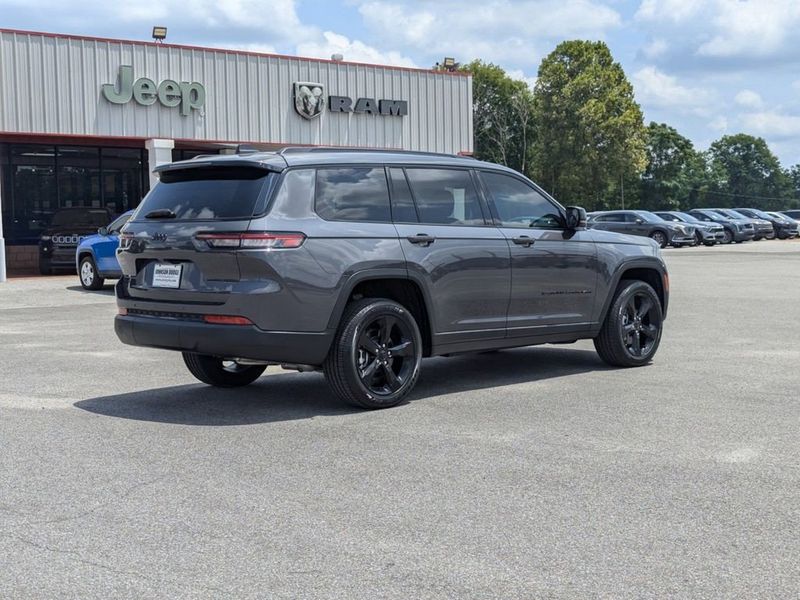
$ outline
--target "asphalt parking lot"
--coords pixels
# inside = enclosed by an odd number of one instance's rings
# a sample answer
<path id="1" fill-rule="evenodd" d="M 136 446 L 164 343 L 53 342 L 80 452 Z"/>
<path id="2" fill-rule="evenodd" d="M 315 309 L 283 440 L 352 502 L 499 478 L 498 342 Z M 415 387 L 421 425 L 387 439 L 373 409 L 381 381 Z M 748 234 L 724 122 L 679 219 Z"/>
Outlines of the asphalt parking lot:
<path id="1" fill-rule="evenodd" d="M 245 390 L 216 390 L 197 384 L 174 353 L 121 346 L 113 332 L 114 299 L 110 290 L 87 294 L 73 277 L 13 279 L 0 288 L 0 597 L 151 598 L 161 597 L 284 598 L 798 597 L 800 586 L 800 242 L 773 241 L 729 247 L 667 250 L 673 294 L 662 346 L 651 367 L 616 371 L 601 364 L 590 342 L 427 360 L 410 403 L 382 412 L 355 412 L 331 397 L 321 375 L 273 371 Z"/>

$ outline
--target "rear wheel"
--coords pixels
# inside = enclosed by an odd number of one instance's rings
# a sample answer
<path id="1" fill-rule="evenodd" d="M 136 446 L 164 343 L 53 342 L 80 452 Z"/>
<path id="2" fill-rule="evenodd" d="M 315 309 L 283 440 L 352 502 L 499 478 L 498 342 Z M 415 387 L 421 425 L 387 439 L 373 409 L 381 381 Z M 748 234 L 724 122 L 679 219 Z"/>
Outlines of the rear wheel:
<path id="1" fill-rule="evenodd" d="M 663 249 L 668 245 L 668 239 L 666 234 L 663 231 L 657 230 L 650 234 L 650 238 L 657 242 L 659 246 Z"/>
<path id="2" fill-rule="evenodd" d="M 732 232 L 728 229 L 727 228 L 724 230 L 722 243 L 726 244 L 730 244 L 734 241 L 734 237 Z"/>
<path id="3" fill-rule="evenodd" d="M 98 290 L 102 288 L 104 284 L 104 279 L 98 274 L 95 262 L 94 261 L 91 256 L 86 256 L 81 259 L 79 267 L 79 278 L 83 288 L 89 290 Z"/>
<path id="4" fill-rule="evenodd" d="M 418 325 L 413 317 L 404 306 L 390 300 L 365 298 L 350 304 L 346 310 L 336 336 L 324 365 L 325 376 L 337 396 L 349 404 L 362 408 L 373 409 L 392 407 L 402 402 L 415 385 L 418 377 L 422 354 L 422 343 Z"/>
<path id="5" fill-rule="evenodd" d="M 648 363 L 654 356 L 660 343 L 663 321 L 663 315 L 659 298 L 653 288 L 645 282 L 636 280 L 622 280 L 618 286 L 600 333 L 594 340 L 595 347 L 602 360 L 613 366 L 626 367 L 641 366 Z"/>
<path id="6" fill-rule="evenodd" d="M 190 372 L 200 381 L 209 385 L 227 388 L 244 386 L 250 384 L 262 375 L 267 366 L 262 365 L 244 365 L 217 357 L 184 352 L 183 357 L 185 363 Z"/>

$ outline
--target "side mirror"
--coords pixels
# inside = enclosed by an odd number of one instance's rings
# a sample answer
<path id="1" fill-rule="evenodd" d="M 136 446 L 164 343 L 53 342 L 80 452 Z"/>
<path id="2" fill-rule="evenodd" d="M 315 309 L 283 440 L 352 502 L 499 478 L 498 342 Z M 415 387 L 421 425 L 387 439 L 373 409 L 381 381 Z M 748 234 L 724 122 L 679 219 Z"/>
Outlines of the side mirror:
<path id="1" fill-rule="evenodd" d="M 573 230 L 585 228 L 587 224 L 587 215 L 585 209 L 581 207 L 571 206 L 566 208 L 565 223 L 565 228 L 568 230 Z"/>
<path id="2" fill-rule="evenodd" d="M 98 230 L 98 234 L 102 236 L 107 236 L 109 233 L 107 227 L 100 227 Z"/>
<path id="3" fill-rule="evenodd" d="M 637 218 L 635 221 L 636 224 L 643 224 L 644 222 L 644 220 L 640 218 Z"/>

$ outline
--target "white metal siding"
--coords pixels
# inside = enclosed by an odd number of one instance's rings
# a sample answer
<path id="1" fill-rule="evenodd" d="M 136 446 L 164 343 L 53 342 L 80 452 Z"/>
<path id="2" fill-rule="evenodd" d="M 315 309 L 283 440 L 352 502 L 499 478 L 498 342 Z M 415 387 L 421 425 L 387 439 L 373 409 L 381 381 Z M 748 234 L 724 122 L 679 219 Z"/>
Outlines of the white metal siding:
<path id="1" fill-rule="evenodd" d="M 111 41 L 0 31 L 0 132 L 189 139 L 216 141 L 366 146 L 455 153 L 472 151 L 472 124 L 471 77 L 459 75 L 283 57 Z M 146 76 L 158 83 L 165 79 L 201 82 L 207 91 L 205 108 L 183 117 L 179 107 L 167 108 L 158 103 L 144 107 L 132 101 L 124 105 L 111 104 L 101 96 L 101 84 L 117 82 L 119 65 L 133 65 L 135 79 Z M 328 112 L 311 121 L 301 118 L 293 108 L 293 82 L 298 81 L 320 82 L 330 95 L 408 100 L 408 117 Z"/>

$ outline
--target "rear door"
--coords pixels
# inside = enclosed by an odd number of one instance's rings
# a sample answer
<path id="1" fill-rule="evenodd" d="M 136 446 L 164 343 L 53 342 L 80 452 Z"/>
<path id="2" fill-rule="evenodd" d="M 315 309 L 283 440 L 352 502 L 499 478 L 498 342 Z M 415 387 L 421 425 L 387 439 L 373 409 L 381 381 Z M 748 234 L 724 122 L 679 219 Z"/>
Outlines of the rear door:
<path id="1" fill-rule="evenodd" d="M 511 174 L 481 170 L 480 177 L 488 194 L 491 209 L 496 223 L 506 238 L 511 256 L 512 287 L 508 313 L 508 337 L 525 336 L 551 332 L 556 328 L 573 328 L 578 330 L 592 322 L 598 268 L 595 244 L 590 230 L 566 231 L 563 227 L 563 218 L 561 209 L 527 181 Z"/>
<path id="2" fill-rule="evenodd" d="M 592 228 L 621 233 L 630 233 L 629 229 L 625 226 L 625 216 L 621 213 L 611 213 L 599 215 L 593 220 Z"/>
<path id="3" fill-rule="evenodd" d="M 510 254 L 508 244 L 500 231 L 489 222 L 470 169 L 442 167 L 388 167 L 391 184 L 393 216 L 411 277 L 422 282 L 429 294 L 433 325 L 434 344 L 438 345 L 485 339 L 505 337 L 506 315 L 510 292 Z"/>
<path id="4" fill-rule="evenodd" d="M 265 210 L 267 197 L 274 174 L 256 166 L 220 166 L 207 164 L 163 171 L 159 182 L 146 197 L 128 224 L 122 237 L 118 254 L 127 294 L 133 298 L 166 302 L 192 302 L 222 304 L 240 276 L 237 254 L 232 242 L 213 239 L 224 234 L 247 232 L 252 216 Z"/>

